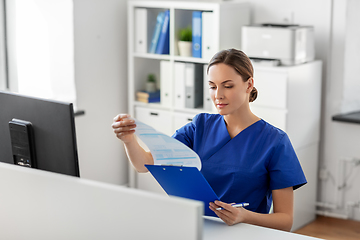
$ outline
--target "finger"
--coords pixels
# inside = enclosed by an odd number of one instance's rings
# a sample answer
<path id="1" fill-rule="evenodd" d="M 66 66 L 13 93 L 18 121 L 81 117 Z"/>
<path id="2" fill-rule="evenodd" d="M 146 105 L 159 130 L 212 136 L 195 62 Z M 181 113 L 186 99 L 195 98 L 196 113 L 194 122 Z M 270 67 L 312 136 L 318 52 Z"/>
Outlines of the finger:
<path id="1" fill-rule="evenodd" d="M 230 226 L 234 224 L 234 220 L 225 213 L 229 211 L 224 210 L 216 210 L 216 208 L 215 208 L 211 206 L 210 205 L 210 209 L 214 211 L 214 213 L 228 225 Z"/>
<path id="2" fill-rule="evenodd" d="M 228 204 L 220 201 L 215 200 L 215 202 L 209 204 L 213 204 L 215 206 L 213 207 L 219 208 L 223 206 L 224 205 L 220 205 L 222 204 L 220 203 L 228 205 L 232 205 L 236 203 L 232 203 Z M 217 203 L 219 204 L 216 204 Z"/>
<path id="3" fill-rule="evenodd" d="M 219 201 L 214 201 L 217 203 L 212 206 L 214 209 L 213 211 L 216 213 L 217 213 L 223 217 L 224 218 L 226 217 L 228 220 L 229 221 L 233 223 L 237 213 L 238 209 L 234 207 L 229 204 Z M 217 207 L 214 206 L 219 206 L 223 209 L 221 210 L 216 210 Z"/>
<path id="4" fill-rule="evenodd" d="M 132 118 L 123 118 L 121 121 L 122 125 L 127 125 L 125 126 L 129 125 L 133 125 L 135 122 L 136 121 Z"/>
<path id="5" fill-rule="evenodd" d="M 117 121 L 112 123 L 112 127 L 115 128 L 130 126 L 133 126 L 135 122 L 133 119 L 122 119 L 124 120 Z"/>
<path id="6" fill-rule="evenodd" d="M 232 212 L 222 207 L 222 209 L 220 210 L 217 209 L 221 206 L 214 203 L 210 203 L 210 209 L 214 211 L 217 215 L 218 214 L 222 216 L 225 216 L 230 217 L 232 214 Z"/>
<path id="7" fill-rule="evenodd" d="M 129 118 L 131 116 L 128 114 L 118 114 L 114 119 L 113 118 L 114 122 L 116 122 L 126 118 Z"/>
<path id="8" fill-rule="evenodd" d="M 130 131 L 117 133 L 116 136 L 119 138 L 129 135 L 135 132 L 135 130 L 132 130 Z"/>
<path id="9" fill-rule="evenodd" d="M 116 133 L 125 132 L 131 131 L 135 131 L 136 126 L 134 123 L 133 125 L 122 127 L 118 127 L 114 128 L 114 132 Z"/>
<path id="10" fill-rule="evenodd" d="M 231 212 L 235 209 L 237 208 L 232 207 L 231 204 L 224 203 L 224 202 L 216 200 L 215 203 L 217 205 L 220 207 L 224 208 L 224 209 L 229 211 Z"/>
<path id="11" fill-rule="evenodd" d="M 113 120 L 115 122 L 119 121 L 121 119 L 121 115 L 123 114 L 119 114 L 115 116 Z"/>
<path id="12" fill-rule="evenodd" d="M 218 205 L 214 203 L 216 202 L 210 202 L 209 205 L 214 208 L 216 208 L 214 209 L 221 207 Z"/>

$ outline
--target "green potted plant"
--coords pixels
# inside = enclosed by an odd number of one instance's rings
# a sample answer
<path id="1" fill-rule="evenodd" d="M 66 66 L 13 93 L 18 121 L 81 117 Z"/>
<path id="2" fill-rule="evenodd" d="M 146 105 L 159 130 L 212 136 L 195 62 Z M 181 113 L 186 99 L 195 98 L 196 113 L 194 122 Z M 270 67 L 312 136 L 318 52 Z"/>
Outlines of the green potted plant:
<path id="1" fill-rule="evenodd" d="M 156 92 L 156 78 L 154 74 L 148 74 L 148 77 L 146 83 L 146 91 L 149 92 Z"/>
<path id="2" fill-rule="evenodd" d="M 179 39 L 178 44 L 179 52 L 180 56 L 192 57 L 192 31 L 191 27 L 187 27 L 179 30 Z"/>

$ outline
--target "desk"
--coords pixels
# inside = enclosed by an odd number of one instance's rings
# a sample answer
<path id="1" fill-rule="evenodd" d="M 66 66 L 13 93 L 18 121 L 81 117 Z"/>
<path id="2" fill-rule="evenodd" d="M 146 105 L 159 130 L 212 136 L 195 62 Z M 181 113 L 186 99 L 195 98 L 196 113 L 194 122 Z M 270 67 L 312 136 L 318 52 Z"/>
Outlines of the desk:
<path id="1" fill-rule="evenodd" d="M 257 240 L 261 239 L 272 240 L 302 240 L 319 239 L 316 238 L 298 234 L 288 232 L 261 227 L 248 224 L 237 224 L 233 226 L 228 226 L 221 220 L 217 218 L 211 217 L 204 217 L 203 234 L 203 240 L 225 240 L 236 239 Z"/>
<path id="2" fill-rule="evenodd" d="M 315 239 L 306 236 L 245 224 L 239 224 L 230 227 L 217 218 L 203 217 L 203 206 L 202 202 L 173 197 L 169 197 L 147 192 L 65 175 L 17 166 L 5 163 L 0 163 L 0 224 L 1 228 L 0 239 L 57 240 L 70 239 L 83 239 L 90 240 L 105 239 L 110 240 L 114 239 L 135 240 L 149 239 L 166 240 L 199 240 L 254 239 L 265 239 L 270 240 L 293 239 L 297 240 Z"/>

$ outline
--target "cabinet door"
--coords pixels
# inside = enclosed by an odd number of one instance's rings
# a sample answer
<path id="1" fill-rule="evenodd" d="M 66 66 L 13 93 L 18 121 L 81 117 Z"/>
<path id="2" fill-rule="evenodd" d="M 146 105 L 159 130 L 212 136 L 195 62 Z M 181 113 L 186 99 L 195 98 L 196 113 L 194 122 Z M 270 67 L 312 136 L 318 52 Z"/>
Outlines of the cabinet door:
<path id="1" fill-rule="evenodd" d="M 174 131 L 173 131 L 175 134 L 175 131 L 183 126 L 188 123 L 192 121 L 193 117 L 197 114 L 185 113 L 174 113 L 173 121 Z"/>
<path id="2" fill-rule="evenodd" d="M 262 119 L 274 126 L 281 129 L 281 130 L 286 131 L 287 115 L 287 110 L 281 109 L 272 108 L 260 107 L 255 106 L 250 104 L 251 111 L 257 116 Z"/>
<path id="3" fill-rule="evenodd" d="M 163 60 L 161 61 L 160 62 L 160 78 L 161 92 L 160 90 L 161 96 L 161 105 L 165 107 L 171 107 L 172 105 L 172 79 L 172 64 L 168 61 Z"/>
<path id="4" fill-rule="evenodd" d="M 258 89 L 258 96 L 256 100 L 252 104 L 255 106 L 270 107 L 286 109 L 287 105 L 287 72 L 279 72 L 259 69 L 261 70 L 258 70 L 255 69 L 254 78 L 255 87 Z"/>
<path id="5" fill-rule="evenodd" d="M 164 195 L 168 195 L 166 193 L 159 184 L 156 180 L 151 174 L 152 173 L 149 172 L 145 173 L 137 173 L 137 189 L 139 189 L 147 191 Z"/>
<path id="6" fill-rule="evenodd" d="M 154 109 L 142 107 L 136 107 L 135 110 L 135 118 L 144 123 L 152 127 L 158 131 L 168 135 L 171 136 L 173 133 L 172 121 L 172 117 L 170 112 L 164 110 Z"/>

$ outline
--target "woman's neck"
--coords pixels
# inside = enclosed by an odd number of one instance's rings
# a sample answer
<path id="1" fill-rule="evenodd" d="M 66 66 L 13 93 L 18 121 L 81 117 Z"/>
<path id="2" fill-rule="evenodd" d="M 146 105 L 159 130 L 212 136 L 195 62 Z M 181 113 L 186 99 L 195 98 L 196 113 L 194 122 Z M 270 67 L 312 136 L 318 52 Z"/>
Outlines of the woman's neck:
<path id="1" fill-rule="evenodd" d="M 251 125 L 260 120 L 260 118 L 253 114 L 249 109 L 226 115 L 224 115 L 224 119 L 227 126 L 227 129 L 230 136 L 232 138 Z"/>

